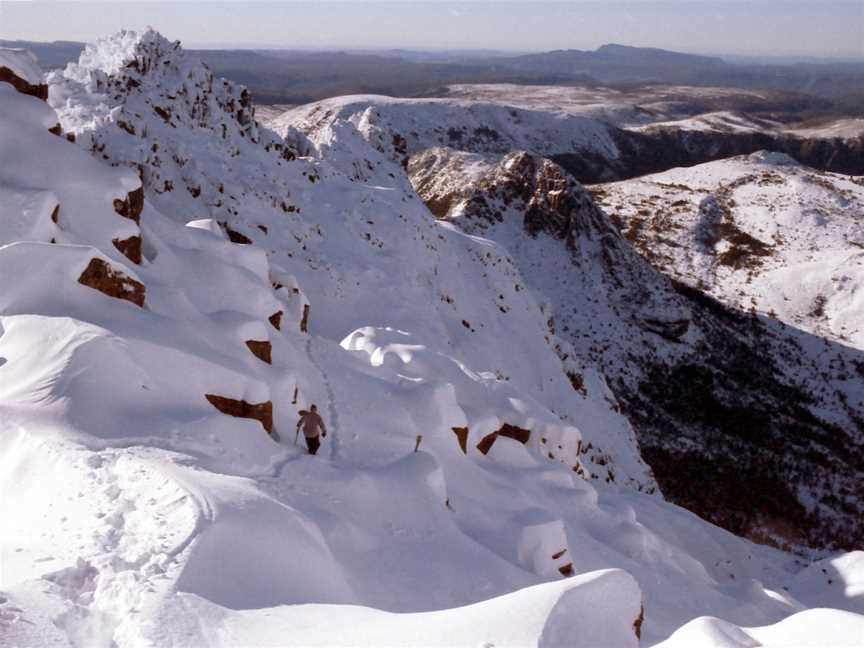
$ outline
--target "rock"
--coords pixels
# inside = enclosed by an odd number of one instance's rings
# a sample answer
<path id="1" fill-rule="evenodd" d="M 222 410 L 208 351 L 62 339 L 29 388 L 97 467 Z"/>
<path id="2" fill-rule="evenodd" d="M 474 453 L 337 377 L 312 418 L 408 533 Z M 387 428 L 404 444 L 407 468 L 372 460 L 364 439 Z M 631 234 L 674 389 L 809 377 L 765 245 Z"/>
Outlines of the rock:
<path id="1" fill-rule="evenodd" d="M 506 423 L 503 423 L 501 427 L 497 432 L 498 435 L 511 438 L 525 444 L 529 441 L 531 435 L 531 431 L 517 426 Z"/>
<path id="2" fill-rule="evenodd" d="M 664 320 L 649 318 L 642 318 L 641 323 L 643 328 L 657 334 L 666 339 L 674 342 L 680 340 L 688 331 L 691 322 L 687 319 Z"/>
<path id="3" fill-rule="evenodd" d="M 115 199 L 113 203 L 115 212 L 124 217 L 134 221 L 136 224 L 140 224 L 140 215 L 143 210 L 144 200 L 144 196 L 143 187 L 140 187 L 128 193 L 126 199 Z"/>
<path id="4" fill-rule="evenodd" d="M 266 432 L 272 433 L 273 428 L 272 401 L 254 404 L 244 401 L 211 394 L 205 394 L 205 398 L 219 411 L 230 416 L 253 419 L 259 421 Z"/>
<path id="5" fill-rule="evenodd" d="M 268 341 L 249 340 L 245 342 L 247 346 L 254 355 L 263 361 L 269 364 L 272 364 L 271 354 L 272 344 Z"/>
<path id="6" fill-rule="evenodd" d="M 280 310 L 269 317 L 268 320 L 271 324 L 276 330 L 281 330 L 281 319 L 283 315 L 283 311 Z"/>
<path id="7" fill-rule="evenodd" d="M 48 96 L 48 87 L 46 83 L 37 84 L 31 83 L 15 74 L 10 68 L 4 66 L 0 66 L 0 82 L 6 82 L 11 84 L 18 92 L 35 97 L 43 101 L 47 102 Z"/>
<path id="8" fill-rule="evenodd" d="M 308 303 L 303 306 L 303 313 L 302 318 L 300 324 L 300 331 L 304 333 L 308 332 L 308 320 L 310 307 Z"/>
<path id="9" fill-rule="evenodd" d="M 97 258 L 93 258 L 78 280 L 80 284 L 93 288 L 111 297 L 129 301 L 140 307 L 144 307 L 145 297 L 145 285 L 115 270 L 104 260 Z"/>
<path id="10" fill-rule="evenodd" d="M 458 440 L 459 445 L 463 453 L 463 454 L 467 454 L 467 439 L 469 430 L 468 427 L 452 427 L 451 429 L 455 434 Z"/>
<path id="11" fill-rule="evenodd" d="M 530 430 L 524 429 L 504 422 L 498 430 L 487 435 L 478 443 L 477 448 L 484 455 L 488 453 L 498 436 L 504 436 L 526 444 L 530 438 L 531 433 Z"/>
<path id="12" fill-rule="evenodd" d="M 233 229 L 225 222 L 220 222 L 225 231 L 228 236 L 229 240 L 234 243 L 247 245 L 254 243 L 251 239 L 243 234 Z"/>
<path id="13" fill-rule="evenodd" d="M 634 620 L 633 627 L 634 633 L 637 639 L 641 639 L 641 628 L 644 621 L 644 605 L 640 605 L 640 611 L 638 617 Z"/>
<path id="14" fill-rule="evenodd" d="M 117 249 L 134 263 L 140 265 L 142 258 L 142 243 L 141 236 L 136 235 L 125 239 L 112 239 L 112 242 Z"/>

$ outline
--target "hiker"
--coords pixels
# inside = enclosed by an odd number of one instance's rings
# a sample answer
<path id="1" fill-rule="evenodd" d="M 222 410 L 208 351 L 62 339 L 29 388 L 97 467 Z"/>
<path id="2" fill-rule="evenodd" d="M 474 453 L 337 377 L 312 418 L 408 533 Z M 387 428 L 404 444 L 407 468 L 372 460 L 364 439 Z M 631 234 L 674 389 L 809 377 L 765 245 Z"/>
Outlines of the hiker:
<path id="1" fill-rule="evenodd" d="M 319 434 L 323 437 L 327 436 L 326 427 L 321 417 L 317 412 L 317 406 L 312 404 L 309 411 L 300 411 L 300 418 L 297 424 L 297 429 L 298 433 L 302 426 L 308 449 L 310 455 L 315 455 L 320 446 Z"/>

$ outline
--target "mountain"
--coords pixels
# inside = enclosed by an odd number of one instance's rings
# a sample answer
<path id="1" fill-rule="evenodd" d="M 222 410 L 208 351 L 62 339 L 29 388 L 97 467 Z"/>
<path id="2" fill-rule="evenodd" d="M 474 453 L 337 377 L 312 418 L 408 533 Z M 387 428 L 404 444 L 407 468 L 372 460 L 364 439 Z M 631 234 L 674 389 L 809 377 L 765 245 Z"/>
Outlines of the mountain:
<path id="1" fill-rule="evenodd" d="M 864 226 L 859 215 L 864 199 L 864 185 L 859 178 L 820 172 L 802 165 L 782 154 L 764 152 L 596 187 L 595 194 L 603 208 L 619 219 L 625 236 L 663 272 L 740 311 L 771 313 L 781 321 L 827 340 L 864 350 L 864 334 L 859 325 L 864 314 L 864 302 L 858 292 L 864 260 Z"/>
<path id="2" fill-rule="evenodd" d="M 332 100 L 292 110 L 271 123 L 291 138 L 298 129 L 324 159 L 337 160 L 356 155 L 364 142 L 404 167 L 417 193 L 435 215 L 469 234 L 490 239 L 511 253 L 514 264 L 543 305 L 548 331 L 565 363 L 574 358 L 602 373 L 634 427 L 664 494 L 733 532 L 772 543 L 853 546 L 861 535 L 861 447 L 864 440 L 864 402 L 856 369 L 862 361 L 861 349 L 823 339 L 807 329 L 789 328 L 735 302 L 723 305 L 701 291 L 700 273 L 683 264 L 675 274 L 648 263 L 659 250 L 652 240 L 641 244 L 636 234 L 621 236 L 614 223 L 548 151 L 573 146 L 573 158 L 621 160 L 619 131 L 591 118 L 444 100 L 395 100 L 373 96 Z M 736 204 L 731 196 L 718 200 L 717 216 L 698 215 L 718 229 L 719 251 L 743 267 L 762 253 L 758 240 L 726 223 L 721 214 Z M 777 188 L 788 202 L 823 206 L 826 215 L 835 195 L 809 202 L 794 182 Z M 691 232 L 681 223 L 650 227 L 684 257 L 702 245 L 697 241 L 676 241 L 664 234 L 669 227 Z M 855 229 L 862 196 L 847 189 L 844 223 L 838 230 Z M 776 259 L 785 286 L 800 271 L 791 256 Z M 753 204 L 779 204 L 777 196 L 742 204 L 763 229 L 765 217 Z M 663 186 L 679 211 L 686 202 L 678 194 L 689 186 L 671 180 Z M 624 197 L 621 202 L 649 216 L 654 203 Z M 824 255 L 824 248 L 799 226 L 800 237 Z M 712 487 L 694 492 L 691 482 L 698 477 Z M 381 183 L 380 172 L 357 179 Z M 778 156 L 780 173 L 790 158 Z M 848 242 L 845 254 L 857 260 Z M 704 164 L 691 170 L 698 178 Z M 578 370 L 570 378 L 579 385 Z"/>
<path id="3" fill-rule="evenodd" d="M 746 61 L 731 62 L 717 57 L 702 56 L 652 48 L 608 44 L 591 51 L 569 49 L 527 54 L 477 51 L 409 52 L 394 50 L 366 51 L 308 51 L 292 49 L 219 49 L 192 50 L 194 54 L 213 69 L 216 74 L 247 85 L 259 103 L 300 104 L 340 95 L 377 93 L 404 97 L 439 96 L 446 86 L 465 83 L 508 83 L 568 87 L 576 84 L 591 88 L 613 85 L 621 87 L 650 86 L 657 83 L 796 93 L 827 102 L 830 113 L 860 116 L 860 96 L 854 91 L 864 83 L 864 64 L 857 62 L 789 63 L 782 61 L 769 64 Z M 35 53 L 46 70 L 58 68 L 76 60 L 85 44 L 62 41 L 50 43 L 0 40 L 0 46 L 27 49 Z"/>
<path id="4" fill-rule="evenodd" d="M 634 646 L 702 632 L 684 624 L 709 613 L 752 633 L 780 633 L 803 622 L 831 620 L 818 636 L 830 642 L 862 628 L 864 609 L 853 585 L 860 581 L 860 551 L 805 564 L 791 554 L 737 537 L 664 500 L 600 364 L 567 352 L 567 341 L 550 327 L 551 308 L 524 259 L 498 241 L 433 217 L 388 146 L 402 149 L 372 111 L 322 124 L 315 137 L 294 126 L 287 141 L 258 122 L 247 90 L 215 76 L 175 43 L 150 31 L 119 33 L 87 47 L 78 62 L 48 76 L 48 102 L 0 82 L 0 422 L 2 511 L 0 594 L 0 643 L 24 646 L 442 645 Z M 538 176 L 536 205 L 553 213 L 559 189 L 575 211 L 542 251 L 569 262 L 575 245 L 589 270 L 608 242 L 624 273 L 658 282 L 640 304 L 656 306 L 654 329 L 665 330 L 666 280 L 631 250 L 584 190 L 554 165 Z M 298 412 L 317 402 L 330 432 L 318 457 L 306 456 L 290 437 Z M 21 86 L 42 86 L 25 54 L 3 52 Z M 608 304 L 624 296 L 597 286 L 596 298 Z M 611 266 L 596 260 L 595 274 L 605 281 Z"/>

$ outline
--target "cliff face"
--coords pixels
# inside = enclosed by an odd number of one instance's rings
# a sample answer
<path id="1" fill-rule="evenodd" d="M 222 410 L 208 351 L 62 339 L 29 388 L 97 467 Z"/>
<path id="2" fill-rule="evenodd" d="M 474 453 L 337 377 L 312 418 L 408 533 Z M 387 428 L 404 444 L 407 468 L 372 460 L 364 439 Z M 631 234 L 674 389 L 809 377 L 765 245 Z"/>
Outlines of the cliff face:
<path id="1" fill-rule="evenodd" d="M 826 340 L 832 360 L 813 346 L 819 337 L 760 315 L 734 300 L 719 301 L 704 293 L 707 279 L 688 260 L 711 247 L 714 264 L 749 277 L 763 266 L 787 268 L 794 260 L 748 233 L 752 227 L 728 215 L 734 204 L 741 213 L 763 203 L 747 193 L 749 174 L 695 205 L 692 229 L 655 204 L 646 212 L 639 197 L 625 198 L 625 182 L 614 196 L 629 216 L 623 237 L 587 191 L 553 161 L 524 153 L 509 154 L 499 161 L 437 147 L 413 156 L 406 167 L 417 191 L 435 213 L 467 232 L 489 238 L 510 249 L 527 283 L 547 301 L 548 324 L 564 362 L 571 356 L 601 368 L 637 432 L 641 446 L 666 496 L 734 532 L 768 543 L 852 546 L 861 532 L 860 475 L 864 404 L 849 370 L 862 365 L 860 351 Z M 770 173 L 775 191 L 787 176 L 792 191 L 799 168 L 789 157 L 767 155 L 752 163 L 760 173 Z M 656 181 L 675 208 L 692 200 L 683 180 Z M 611 205 L 615 185 L 595 190 Z M 665 219 L 664 224 L 639 215 L 644 212 Z M 844 226 L 838 224 L 837 241 L 844 242 Z M 787 246 L 794 246 L 789 231 L 782 233 Z M 797 234 L 813 243 L 815 232 Z M 694 168 L 695 177 L 706 174 L 702 167 Z M 684 232 L 693 232 L 693 240 L 678 235 Z M 694 481 L 707 487 L 693 489 Z"/>

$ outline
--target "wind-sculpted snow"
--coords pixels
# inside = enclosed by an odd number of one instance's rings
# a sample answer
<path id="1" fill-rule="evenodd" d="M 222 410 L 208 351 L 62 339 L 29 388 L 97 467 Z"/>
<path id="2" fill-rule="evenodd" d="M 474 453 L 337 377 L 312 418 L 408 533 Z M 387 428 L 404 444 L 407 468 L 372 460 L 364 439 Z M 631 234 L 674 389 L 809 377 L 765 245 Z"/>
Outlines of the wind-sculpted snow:
<path id="1" fill-rule="evenodd" d="M 366 141 L 371 174 L 355 176 L 359 182 L 385 182 L 386 160 L 403 166 L 418 194 L 436 216 L 466 233 L 490 239 L 507 251 L 529 289 L 537 293 L 546 321 L 546 335 L 578 392 L 587 372 L 595 369 L 606 379 L 635 429 L 664 489 L 672 498 L 731 530 L 767 542 L 784 545 L 855 547 L 860 534 L 860 424 L 864 411 L 857 367 L 863 359 L 839 346 L 824 354 L 819 339 L 736 311 L 734 302 L 725 308 L 682 280 L 688 269 L 665 273 L 652 266 L 657 250 L 670 249 L 679 257 L 714 244 L 721 267 L 757 267 L 770 260 L 771 248 L 724 218 L 734 185 L 703 201 L 696 240 L 678 241 L 664 232 L 677 226 L 655 227 L 657 244 L 646 244 L 635 227 L 620 234 L 618 215 L 606 216 L 564 167 L 529 150 L 501 155 L 498 149 L 455 138 L 443 147 L 431 137 L 404 138 L 413 127 L 402 100 L 348 97 L 290 111 L 275 122 L 293 138 L 296 128 L 310 136 L 323 159 L 336 163 L 358 153 Z M 785 286 L 799 268 L 793 258 L 781 257 L 776 282 L 761 292 L 777 295 L 777 280 Z M 418 101 L 418 113 L 432 108 L 456 120 L 456 101 Z M 522 127 L 498 122 L 505 142 L 518 142 Z M 757 488 L 739 490 L 741 461 Z M 853 235 L 855 203 L 848 195 L 845 221 Z M 690 480 L 699 475 L 715 487 L 694 492 Z M 854 290 L 844 290 L 844 308 L 854 315 Z M 813 204 L 830 223 L 830 199 Z M 803 230 L 797 236 L 811 251 L 825 241 L 806 239 Z M 675 198 L 679 183 L 663 185 L 670 202 Z M 652 213 L 643 203 L 628 212 Z M 777 480 L 787 473 L 794 489 Z M 772 154 L 794 164 L 786 155 Z M 477 116 L 465 114 L 467 124 Z"/>
<path id="2" fill-rule="evenodd" d="M 86 50 L 79 62 L 52 76 L 51 99 L 71 140 L 49 133 L 51 114 L 23 103 L 0 115 L 0 128 L 16 131 L 0 141 L 0 196 L 6 196 L 0 228 L 0 455 L 0 561 L 0 644 L 20 646 L 455 645 L 578 646 L 654 644 L 697 616 L 714 615 L 746 627 L 773 624 L 806 606 L 781 589 L 794 581 L 810 607 L 827 594 L 838 608 L 858 604 L 810 575 L 796 582 L 791 556 L 736 537 L 661 499 L 631 431 L 600 371 L 566 355 L 547 323 L 549 315 L 503 245 L 434 220 L 397 164 L 365 145 L 369 158 L 293 159 L 275 135 L 257 126 L 245 92 L 217 80 L 173 43 L 150 31 L 121 33 Z M 298 411 L 316 402 L 329 430 L 318 457 L 307 456 L 293 433 Z M 139 237 L 141 258 L 135 261 L 113 242 L 128 233 Z M 377 162 L 379 184 L 355 181 L 354 170 Z M 273 437 L 264 432 L 265 412 L 272 419 Z"/>

